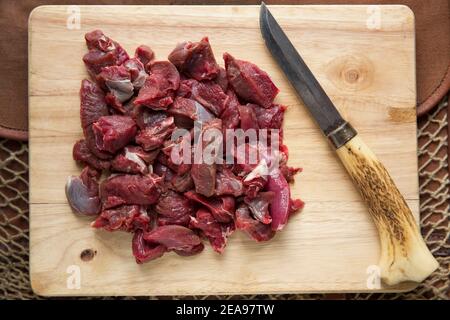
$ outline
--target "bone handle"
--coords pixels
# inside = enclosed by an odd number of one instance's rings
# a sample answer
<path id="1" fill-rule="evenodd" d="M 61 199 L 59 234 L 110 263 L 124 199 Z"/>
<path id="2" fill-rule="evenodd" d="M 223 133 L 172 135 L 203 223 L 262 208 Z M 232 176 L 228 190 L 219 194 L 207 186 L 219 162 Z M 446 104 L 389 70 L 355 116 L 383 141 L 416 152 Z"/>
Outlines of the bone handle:
<path id="1" fill-rule="evenodd" d="M 421 282 L 426 278 L 438 267 L 438 263 L 427 247 L 421 235 L 412 213 L 386 169 L 360 137 L 357 135 L 336 151 L 339 157 L 368 206 L 370 214 L 374 221 L 380 237 L 381 253 L 379 264 L 381 271 L 381 278 L 386 285 L 393 285 L 405 281 Z"/>

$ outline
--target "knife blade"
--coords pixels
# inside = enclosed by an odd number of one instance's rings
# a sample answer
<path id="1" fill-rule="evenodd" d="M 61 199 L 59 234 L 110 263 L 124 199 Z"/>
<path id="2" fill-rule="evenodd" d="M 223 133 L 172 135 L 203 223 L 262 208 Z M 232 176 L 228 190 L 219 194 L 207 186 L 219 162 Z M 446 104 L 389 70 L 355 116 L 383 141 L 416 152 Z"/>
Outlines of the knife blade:
<path id="1" fill-rule="evenodd" d="M 349 123 L 344 120 L 315 77 L 264 3 L 262 2 L 260 12 L 260 28 L 267 47 L 306 106 L 322 131 L 335 148 L 338 156 L 367 205 L 379 235 L 381 248 L 379 266 L 382 280 L 388 285 L 392 285 L 405 281 L 412 281 L 421 282 L 438 267 L 438 263 L 427 247 L 422 237 L 413 215 L 405 200 L 386 169 Z"/>

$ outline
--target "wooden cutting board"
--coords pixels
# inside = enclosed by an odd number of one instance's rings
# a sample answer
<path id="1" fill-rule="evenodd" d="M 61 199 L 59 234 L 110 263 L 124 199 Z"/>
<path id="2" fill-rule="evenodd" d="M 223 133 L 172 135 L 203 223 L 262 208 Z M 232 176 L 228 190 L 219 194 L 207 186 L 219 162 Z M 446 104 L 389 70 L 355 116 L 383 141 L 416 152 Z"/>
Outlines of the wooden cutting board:
<path id="1" fill-rule="evenodd" d="M 44 6 L 33 10 L 29 23 L 30 214 L 31 220 L 30 262 L 32 287 L 39 295 L 171 295 L 378 291 L 412 290 L 415 284 L 405 284 L 391 288 L 372 286 L 379 255 L 378 237 L 365 206 L 340 163 L 265 47 L 259 31 L 257 6 L 96 6 L 67 7 L 62 6 Z M 64 187 L 67 177 L 81 173 L 71 156 L 73 142 L 81 137 L 78 93 L 80 82 L 87 74 L 81 59 L 85 52 L 84 33 L 98 28 L 119 42 L 131 53 L 139 44 L 147 44 L 155 50 L 158 59 L 165 59 L 176 43 L 185 40 L 197 41 L 203 36 L 208 35 L 218 61 L 225 50 L 238 58 L 252 61 L 268 72 L 282 91 L 275 100 L 289 106 L 285 119 L 285 139 L 290 151 L 290 165 L 304 167 L 292 188 L 294 196 L 302 198 L 307 203 L 302 213 L 292 218 L 288 226 L 270 242 L 257 244 L 238 232 L 233 235 L 224 254 L 220 256 L 207 247 L 201 255 L 183 258 L 173 254 L 143 265 L 135 264 L 131 251 L 131 235 L 119 232 L 111 233 L 90 229 L 89 220 L 74 216 L 66 202 Z M 416 98 L 415 78 L 414 15 L 406 6 L 270 6 L 271 10 L 343 115 L 351 122 L 389 170 L 417 218 L 419 210 L 415 108 Z M 69 29 L 72 16 L 78 9 L 80 13 L 80 29 Z"/>

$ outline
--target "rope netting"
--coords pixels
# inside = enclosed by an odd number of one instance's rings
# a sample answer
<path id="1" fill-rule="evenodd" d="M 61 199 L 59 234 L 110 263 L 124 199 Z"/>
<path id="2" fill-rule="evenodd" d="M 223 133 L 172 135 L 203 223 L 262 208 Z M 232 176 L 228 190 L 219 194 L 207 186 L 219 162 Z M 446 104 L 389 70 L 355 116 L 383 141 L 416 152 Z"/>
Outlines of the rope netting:
<path id="1" fill-rule="evenodd" d="M 165 297 L 161 299 L 181 299 L 185 298 L 204 299 L 311 299 L 315 298 L 328 299 L 450 299 L 450 250 L 449 227 L 450 196 L 447 151 L 447 98 L 444 98 L 432 113 L 418 120 L 420 194 L 421 202 L 420 207 L 422 232 L 428 245 L 440 264 L 439 269 L 413 291 L 407 293 L 391 294 L 320 294 L 298 295 L 294 294 L 276 295 L 218 296 L 172 297 Z M 0 299 L 35 299 L 40 297 L 33 294 L 30 286 L 28 263 L 29 250 L 28 223 L 28 144 L 4 139 L 0 139 Z M 147 297 L 152 300 L 158 297 Z M 125 299 L 117 296 L 115 299 Z"/>

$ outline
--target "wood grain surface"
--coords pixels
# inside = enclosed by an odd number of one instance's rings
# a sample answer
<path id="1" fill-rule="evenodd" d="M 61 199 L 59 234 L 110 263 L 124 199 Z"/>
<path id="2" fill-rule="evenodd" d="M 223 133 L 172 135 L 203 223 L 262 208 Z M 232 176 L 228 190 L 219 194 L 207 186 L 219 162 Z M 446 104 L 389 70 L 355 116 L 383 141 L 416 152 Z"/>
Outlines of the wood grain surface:
<path id="1" fill-rule="evenodd" d="M 374 265 L 379 261 L 379 245 L 377 233 L 364 204 L 343 167 L 266 49 L 259 31 L 257 6 L 80 6 L 81 29 L 67 29 L 68 8 L 64 6 L 45 6 L 33 10 L 29 23 L 30 216 L 31 222 L 30 261 L 32 286 L 36 293 L 44 295 L 169 295 L 362 291 L 395 291 L 412 289 L 415 285 L 409 284 L 388 288 L 372 286 Z M 169 253 L 161 259 L 142 265 L 136 265 L 131 252 L 131 235 L 123 233 L 109 233 L 90 229 L 88 220 L 73 215 L 65 200 L 64 187 L 68 175 L 79 175 L 80 169 L 71 158 L 72 144 L 82 136 L 79 119 L 79 89 L 81 80 L 88 76 L 81 59 L 85 52 L 84 33 L 98 27 L 132 53 L 139 44 L 150 45 L 155 51 L 158 59 L 165 59 L 176 43 L 185 40 L 198 41 L 203 35 L 208 35 L 218 61 L 225 50 L 238 58 L 252 61 L 268 72 L 281 90 L 276 101 L 290 106 L 284 119 L 285 141 L 290 151 L 290 165 L 304 167 L 304 172 L 297 177 L 291 191 L 307 203 L 303 212 L 292 218 L 288 226 L 268 243 L 256 244 L 238 232 L 233 235 L 224 254 L 220 256 L 208 248 L 198 256 L 184 258 Z M 389 171 L 417 218 L 419 209 L 415 110 L 416 96 L 415 81 L 414 16 L 406 6 L 269 6 L 273 13 L 342 114 L 351 122 Z M 83 261 L 79 255 L 86 249 L 92 249 L 95 254 L 91 261 Z M 79 270 L 80 287 L 71 285 Z"/>

